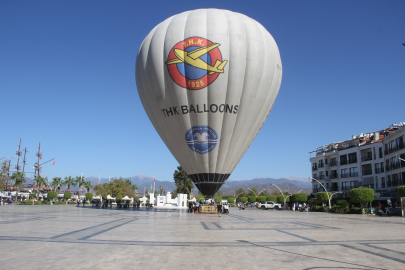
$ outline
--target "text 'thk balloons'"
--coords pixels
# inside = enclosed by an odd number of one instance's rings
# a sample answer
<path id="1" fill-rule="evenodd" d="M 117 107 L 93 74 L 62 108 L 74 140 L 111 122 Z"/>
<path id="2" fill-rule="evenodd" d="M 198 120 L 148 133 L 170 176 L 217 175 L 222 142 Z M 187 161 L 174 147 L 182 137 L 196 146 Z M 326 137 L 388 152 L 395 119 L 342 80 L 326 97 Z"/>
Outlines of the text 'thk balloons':
<path id="1" fill-rule="evenodd" d="M 228 178 L 258 133 L 269 114 L 280 88 L 282 73 L 282 68 L 279 50 L 272 36 L 261 24 L 242 14 L 225 10 L 209 9 L 200 9 L 181 13 L 169 18 L 155 27 L 144 40 L 138 52 L 136 63 L 136 80 L 138 92 L 145 110 L 158 133 L 174 156 L 201 192 L 205 195 L 214 195 Z"/>

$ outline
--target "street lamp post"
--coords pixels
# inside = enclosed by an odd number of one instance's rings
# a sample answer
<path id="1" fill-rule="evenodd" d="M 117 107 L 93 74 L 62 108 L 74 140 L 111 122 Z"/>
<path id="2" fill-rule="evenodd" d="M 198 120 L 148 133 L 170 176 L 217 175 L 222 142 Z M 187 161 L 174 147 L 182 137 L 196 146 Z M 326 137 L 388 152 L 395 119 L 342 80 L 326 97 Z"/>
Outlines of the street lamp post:
<path id="1" fill-rule="evenodd" d="M 328 197 L 329 205 L 329 210 L 331 207 L 331 200 L 333 196 L 334 195 L 339 193 L 343 193 L 341 192 L 336 192 L 330 195 L 329 194 L 329 193 L 322 183 L 318 181 L 318 180 L 311 177 L 308 177 L 313 180 L 314 180 L 320 184 L 324 189 Z"/>
<path id="2" fill-rule="evenodd" d="M 286 199 L 292 195 L 293 194 L 287 195 L 289 196 L 285 196 L 281 189 L 276 185 L 272 183 L 272 185 L 273 185 L 278 189 L 279 189 L 280 192 L 283 197 L 284 201 L 284 205 L 285 211 L 287 209 L 286 206 Z"/>

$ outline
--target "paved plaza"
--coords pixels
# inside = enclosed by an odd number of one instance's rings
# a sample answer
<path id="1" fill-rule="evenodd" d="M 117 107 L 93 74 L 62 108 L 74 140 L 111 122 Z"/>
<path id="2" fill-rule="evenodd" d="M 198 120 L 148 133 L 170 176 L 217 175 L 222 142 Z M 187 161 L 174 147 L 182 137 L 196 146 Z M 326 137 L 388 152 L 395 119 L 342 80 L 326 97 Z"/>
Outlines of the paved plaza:
<path id="1" fill-rule="evenodd" d="M 222 269 L 405 269 L 405 218 L 317 213 L 294 213 L 290 211 L 266 211 L 253 209 L 239 210 L 231 207 L 231 214 L 220 216 L 209 214 L 191 214 L 181 210 L 142 210 L 107 208 L 79 207 L 71 205 L 43 206 L 0 206 L 0 269 Z"/>

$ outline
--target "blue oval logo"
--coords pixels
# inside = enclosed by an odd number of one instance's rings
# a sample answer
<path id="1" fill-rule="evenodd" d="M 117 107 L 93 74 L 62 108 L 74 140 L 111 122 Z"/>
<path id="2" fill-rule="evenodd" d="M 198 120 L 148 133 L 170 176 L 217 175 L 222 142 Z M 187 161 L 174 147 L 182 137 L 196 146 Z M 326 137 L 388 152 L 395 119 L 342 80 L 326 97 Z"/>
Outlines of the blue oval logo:
<path id="1" fill-rule="evenodd" d="M 219 140 L 217 132 L 212 128 L 206 125 L 201 126 L 194 126 L 187 131 L 185 135 L 186 142 L 190 149 L 197 153 L 201 154 L 205 154 L 213 150 L 217 145 Z"/>

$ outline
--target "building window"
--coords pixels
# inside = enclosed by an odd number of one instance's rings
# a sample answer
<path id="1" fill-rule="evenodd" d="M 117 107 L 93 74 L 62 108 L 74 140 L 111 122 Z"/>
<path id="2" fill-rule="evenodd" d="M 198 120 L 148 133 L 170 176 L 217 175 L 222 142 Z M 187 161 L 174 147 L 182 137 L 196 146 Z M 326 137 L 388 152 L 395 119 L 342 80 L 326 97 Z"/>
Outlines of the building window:
<path id="1" fill-rule="evenodd" d="M 380 147 L 379 150 L 379 157 L 380 159 L 383 158 L 383 154 L 382 147 Z"/>
<path id="2" fill-rule="evenodd" d="M 391 175 L 388 175 L 387 182 L 387 187 L 391 187 L 392 185 L 391 179 Z"/>
<path id="3" fill-rule="evenodd" d="M 317 174 L 313 174 L 313 178 L 317 180 L 318 180 L 318 174 L 316 173 Z"/>
<path id="4" fill-rule="evenodd" d="M 349 174 L 348 173 L 348 169 L 341 169 L 341 178 L 348 178 Z"/>
<path id="5" fill-rule="evenodd" d="M 385 177 L 382 177 L 381 180 L 381 187 L 382 189 L 386 188 Z"/>
<path id="6" fill-rule="evenodd" d="M 329 162 L 329 167 L 336 166 L 337 166 L 337 158 L 331 158 Z"/>
<path id="7" fill-rule="evenodd" d="M 357 154 L 355 153 L 351 153 L 347 156 L 349 156 L 349 164 L 357 163 Z M 370 154 L 371 156 L 371 152 L 369 152 Z"/>
<path id="8" fill-rule="evenodd" d="M 348 191 L 349 189 L 349 182 L 345 181 L 347 182 L 342 182 L 342 191 Z"/>
<path id="9" fill-rule="evenodd" d="M 318 166 L 320 168 L 324 167 L 324 162 L 322 158 L 320 161 L 319 159 Z"/>
<path id="10" fill-rule="evenodd" d="M 330 179 L 334 179 L 338 178 L 337 170 L 332 170 L 330 174 Z"/>
<path id="11" fill-rule="evenodd" d="M 346 165 L 347 163 L 347 155 L 344 155 L 340 156 L 340 165 Z"/>
<path id="12" fill-rule="evenodd" d="M 312 163 L 312 170 L 317 170 L 317 163 L 315 162 L 316 163 Z"/>
<path id="13" fill-rule="evenodd" d="M 377 174 L 381 173 L 380 167 L 380 163 L 376 163 L 375 166 L 375 173 Z"/>
<path id="14" fill-rule="evenodd" d="M 357 188 L 359 185 L 357 180 L 355 181 L 350 181 L 350 189 Z"/>
<path id="15" fill-rule="evenodd" d="M 319 180 L 321 180 L 325 179 L 325 176 L 324 171 L 320 171 L 322 172 L 319 172 Z"/>
<path id="16" fill-rule="evenodd" d="M 377 176 L 375 177 L 376 189 L 378 189 L 378 185 L 379 187 L 378 182 L 378 177 Z"/>
<path id="17" fill-rule="evenodd" d="M 353 167 L 349 169 L 349 176 L 352 177 L 358 177 L 358 171 L 357 167 Z"/>
<path id="18" fill-rule="evenodd" d="M 383 174 L 384 170 L 384 164 L 382 161 L 380 164 L 381 171 Z"/>

